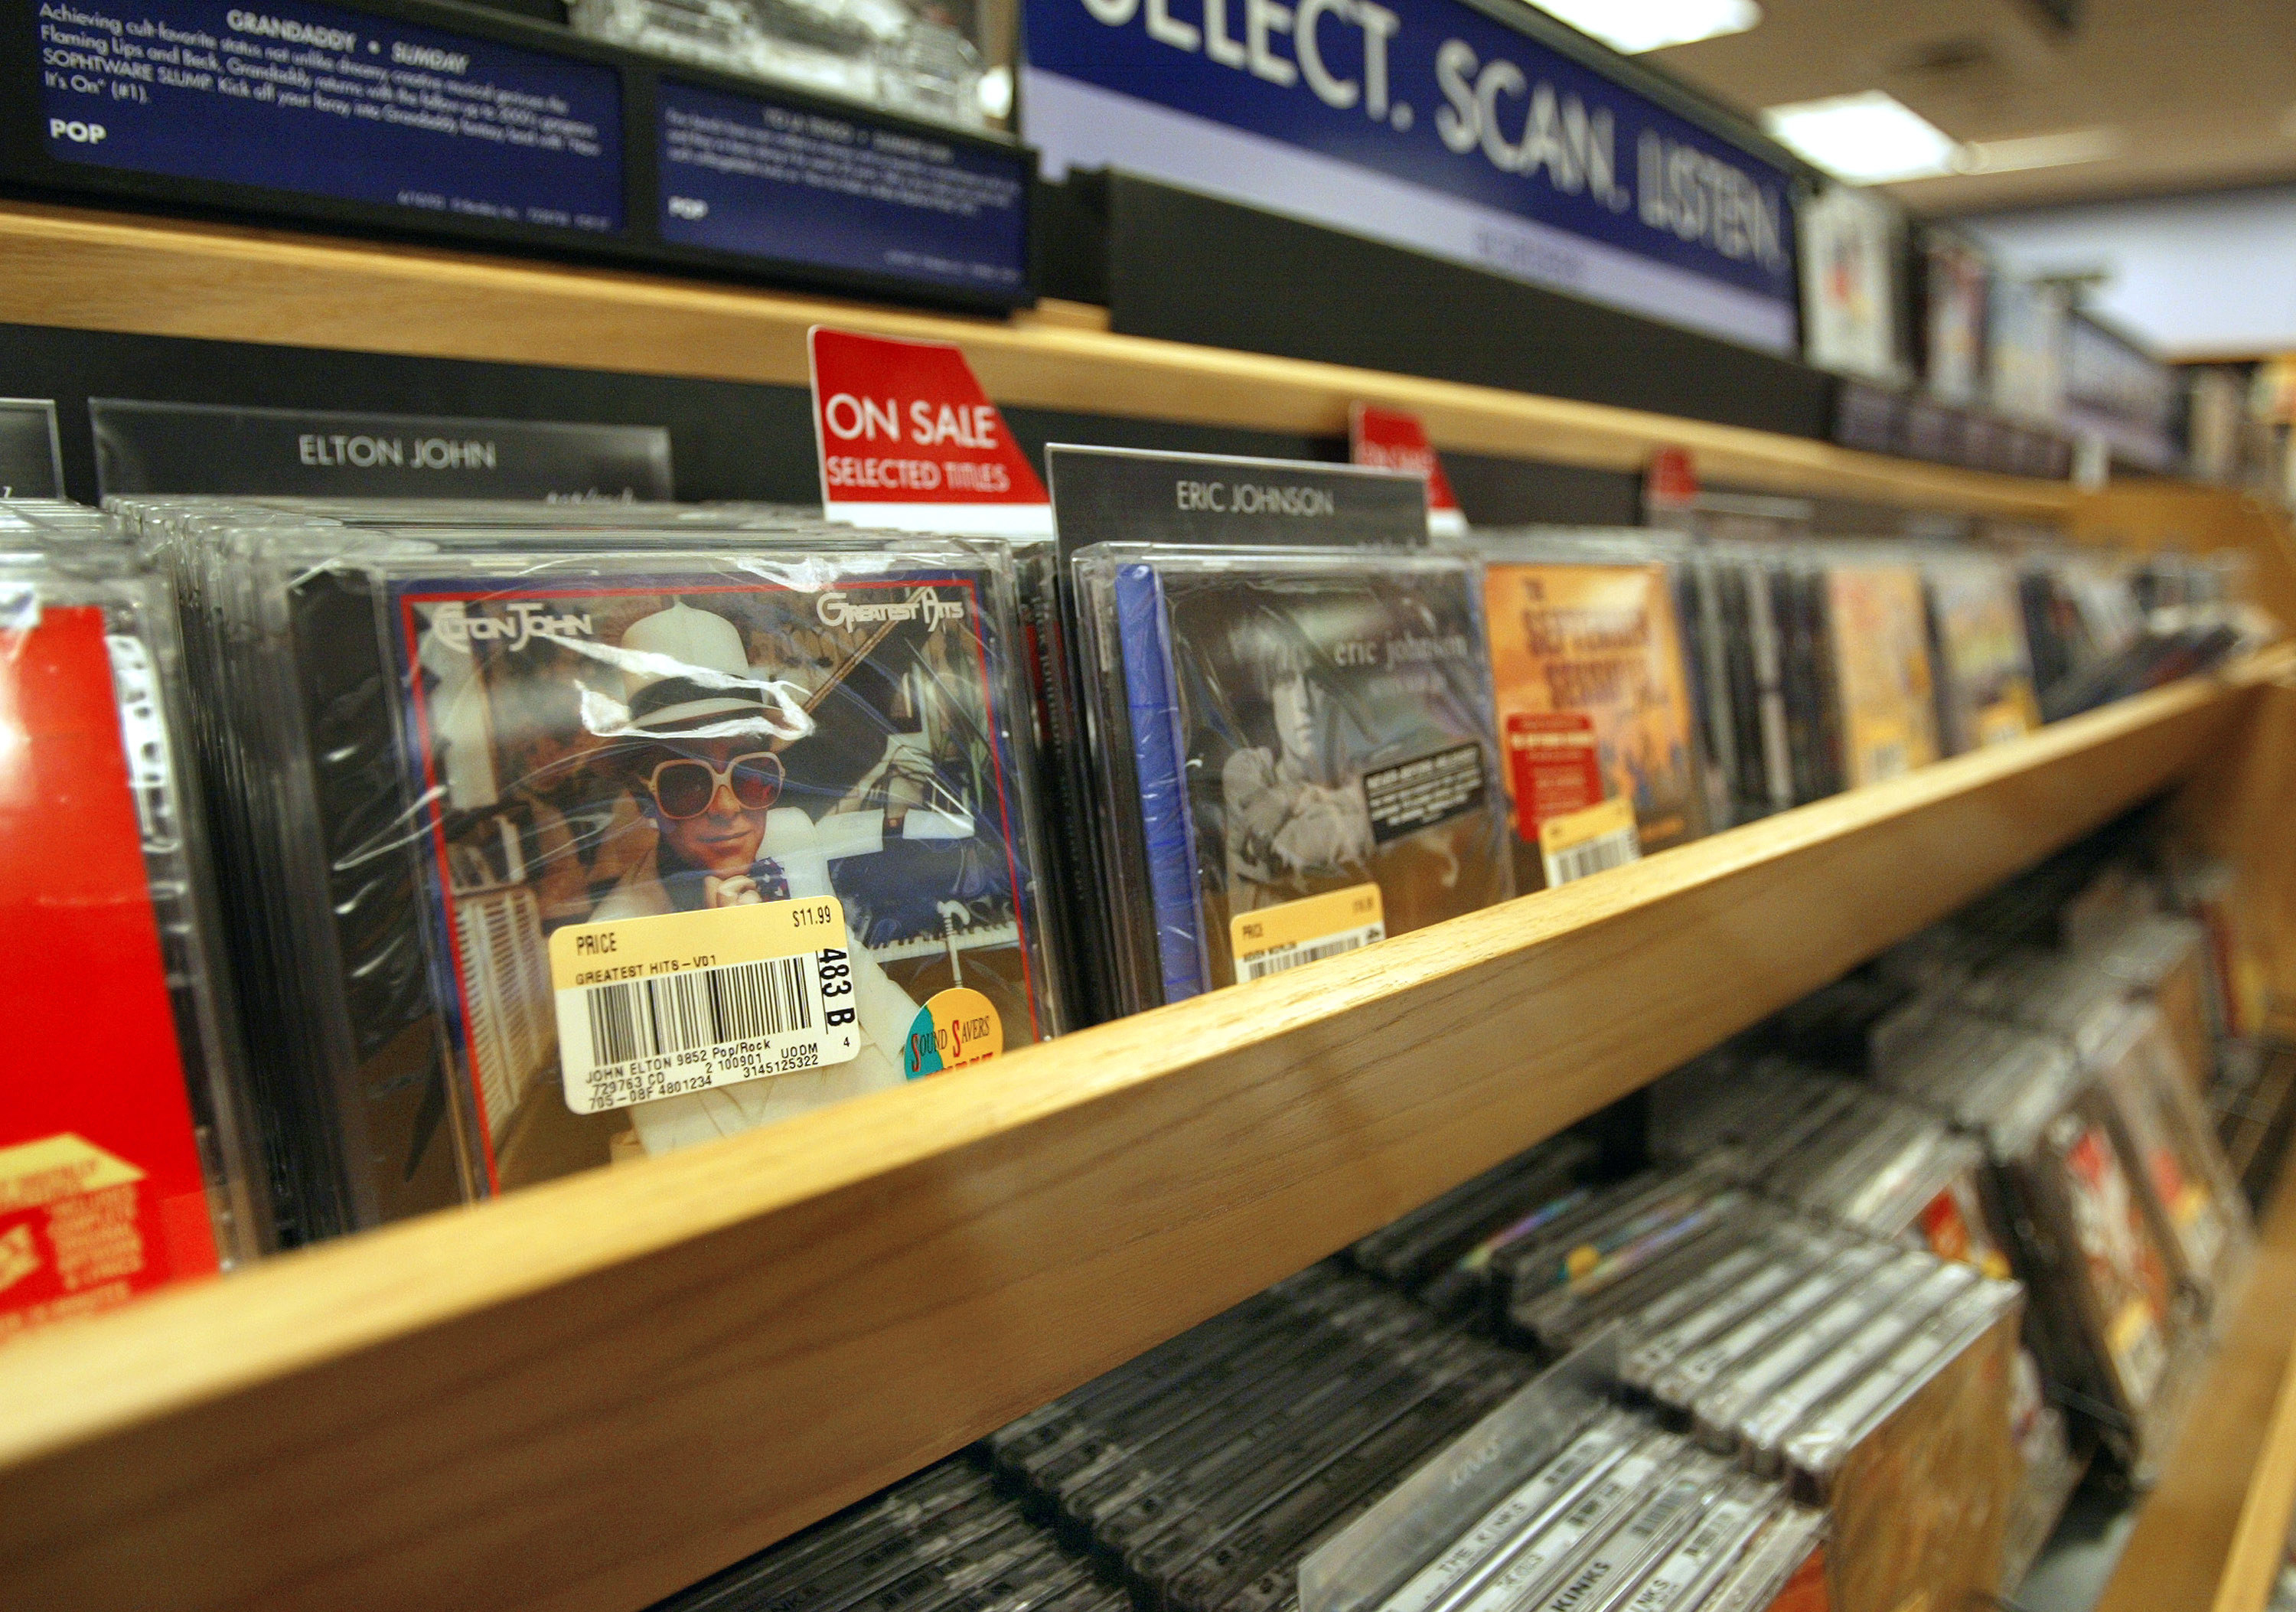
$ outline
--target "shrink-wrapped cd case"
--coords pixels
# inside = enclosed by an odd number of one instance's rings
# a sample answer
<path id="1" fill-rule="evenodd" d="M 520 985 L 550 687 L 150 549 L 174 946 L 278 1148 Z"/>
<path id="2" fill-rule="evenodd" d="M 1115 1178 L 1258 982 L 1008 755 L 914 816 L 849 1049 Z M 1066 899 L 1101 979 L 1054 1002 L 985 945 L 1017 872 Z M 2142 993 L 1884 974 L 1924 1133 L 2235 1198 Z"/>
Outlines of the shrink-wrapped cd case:
<path id="1" fill-rule="evenodd" d="M 1929 607 L 1941 739 L 1948 752 L 1957 754 L 2019 737 L 2040 726 L 2040 711 L 2013 571 L 2005 563 L 1956 553 L 1925 556 L 1922 570 Z"/>
<path id="2" fill-rule="evenodd" d="M 1103 544 L 1079 550 L 1075 563 L 1103 842 L 1124 1007 L 1134 1009 L 1262 976 L 1486 906 L 1513 894 L 1476 566 L 1460 555 L 1316 548 L 1277 550 Z"/>
<path id="3" fill-rule="evenodd" d="M 1932 670 L 1926 642 L 1926 617 L 1920 574 L 1910 566 L 1833 564 L 1824 572 L 1822 595 L 1825 638 L 1829 647 L 1828 679 L 1836 696 L 1838 787 L 1851 787 L 1881 781 L 1937 760 L 1939 753 Z"/>
<path id="4" fill-rule="evenodd" d="M 1042 924 L 1030 712 L 1009 552 L 996 545 L 841 531 L 764 518 L 520 517 L 472 525 L 321 523 L 292 512 L 206 511 L 145 523 L 204 642 L 196 679 L 240 852 L 230 880 L 276 1141 L 299 1237 L 315 1236 L 702 1139 L 1029 1044 L 1064 1024 Z"/>
<path id="5" fill-rule="evenodd" d="M 1 968 L 22 1006 L 0 1084 L 0 1340 L 24 1328 L 105 1310 L 152 1287 L 213 1272 L 260 1254 L 272 1243 L 269 1199 L 241 1082 L 243 1070 L 215 932 L 204 835 L 176 703 L 181 662 L 166 598 L 92 512 L 54 507 L 6 522 L 0 544 L 0 763 Z"/>
<path id="6" fill-rule="evenodd" d="M 1706 830 L 1706 804 L 1698 751 L 1698 711 L 1668 567 L 1653 558 L 1598 553 L 1525 536 L 1481 543 L 1495 694 L 1511 818 L 1516 887 L 1522 892 L 1546 887 L 1694 838 Z M 1621 802 L 1611 821 L 1602 810 L 1610 802 Z"/>

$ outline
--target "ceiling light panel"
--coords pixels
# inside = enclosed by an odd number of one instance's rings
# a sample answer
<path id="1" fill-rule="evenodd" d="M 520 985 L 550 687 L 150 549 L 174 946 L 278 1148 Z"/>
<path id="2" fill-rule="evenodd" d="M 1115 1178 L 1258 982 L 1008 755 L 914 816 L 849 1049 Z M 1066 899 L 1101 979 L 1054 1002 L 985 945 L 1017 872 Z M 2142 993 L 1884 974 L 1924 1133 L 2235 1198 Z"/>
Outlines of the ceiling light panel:
<path id="1" fill-rule="evenodd" d="M 1623 53 L 1632 54 L 1744 31 L 1761 22 L 1763 12 L 1755 0 L 1533 0 L 1538 8 Z"/>
<path id="2" fill-rule="evenodd" d="M 1848 183 L 1868 185 L 1955 173 L 1960 144 L 1886 93 L 1869 91 L 1770 108 L 1763 113 L 1763 121 L 1773 136 L 1815 164 Z"/>

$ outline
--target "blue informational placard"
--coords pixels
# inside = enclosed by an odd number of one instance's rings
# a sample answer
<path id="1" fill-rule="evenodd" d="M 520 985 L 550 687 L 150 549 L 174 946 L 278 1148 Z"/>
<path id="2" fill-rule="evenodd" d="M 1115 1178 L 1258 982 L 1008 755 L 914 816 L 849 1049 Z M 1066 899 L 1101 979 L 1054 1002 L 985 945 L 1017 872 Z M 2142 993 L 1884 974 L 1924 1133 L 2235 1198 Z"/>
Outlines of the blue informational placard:
<path id="1" fill-rule="evenodd" d="M 40 0 L 35 7 L 47 153 L 62 161 L 602 234 L 623 229 L 621 83 L 614 70 L 475 37 L 296 0 L 231 4 L 226 0 Z"/>
<path id="2" fill-rule="evenodd" d="M 1022 130 L 1054 177 L 1072 168 L 1111 167 L 1414 249 L 1779 353 L 1796 348 L 1794 242 L 1789 174 L 1531 37 L 1456 0 L 1026 0 Z"/>
<path id="3" fill-rule="evenodd" d="M 668 243 L 830 268 L 857 271 L 992 293 L 1011 292 L 1026 279 L 1025 162 L 1019 153 L 980 150 L 765 100 L 664 81 L 660 87 L 660 236 Z"/>

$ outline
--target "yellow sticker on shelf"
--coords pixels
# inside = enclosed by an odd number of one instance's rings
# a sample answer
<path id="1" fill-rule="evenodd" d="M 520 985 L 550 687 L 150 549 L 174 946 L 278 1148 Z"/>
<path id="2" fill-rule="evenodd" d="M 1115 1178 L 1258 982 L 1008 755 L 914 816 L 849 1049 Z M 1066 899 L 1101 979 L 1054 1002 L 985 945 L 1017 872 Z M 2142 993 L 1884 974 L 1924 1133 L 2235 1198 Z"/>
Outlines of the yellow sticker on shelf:
<path id="1" fill-rule="evenodd" d="M 1546 884 L 1551 888 L 1641 859 L 1636 821 L 1631 800 L 1617 795 L 1591 807 L 1552 818 L 1540 824 L 1538 836 Z"/>
<path id="2" fill-rule="evenodd" d="M 2021 737 L 2030 731 L 2033 724 L 2029 720 L 2024 704 L 2017 699 L 2004 699 L 1980 711 L 1978 720 L 1978 741 L 1981 747 L 2010 742 Z"/>
<path id="3" fill-rule="evenodd" d="M 1360 948 L 1385 937 L 1382 893 L 1375 883 L 1365 884 L 1235 915 L 1229 921 L 1237 983 L 1242 983 Z"/>

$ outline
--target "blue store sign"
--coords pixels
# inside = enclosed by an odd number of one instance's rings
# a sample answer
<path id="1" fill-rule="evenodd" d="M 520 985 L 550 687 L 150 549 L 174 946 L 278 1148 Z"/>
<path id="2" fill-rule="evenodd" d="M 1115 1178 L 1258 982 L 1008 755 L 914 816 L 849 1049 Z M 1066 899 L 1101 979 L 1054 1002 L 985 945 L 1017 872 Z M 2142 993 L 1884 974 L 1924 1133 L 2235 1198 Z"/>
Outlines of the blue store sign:
<path id="1" fill-rule="evenodd" d="M 1794 254 L 1789 175 L 1525 34 L 1454 0 L 1027 0 L 1022 129 L 1054 177 L 1071 168 L 1111 167 L 1414 249 L 1780 353 L 1795 350 Z"/>

